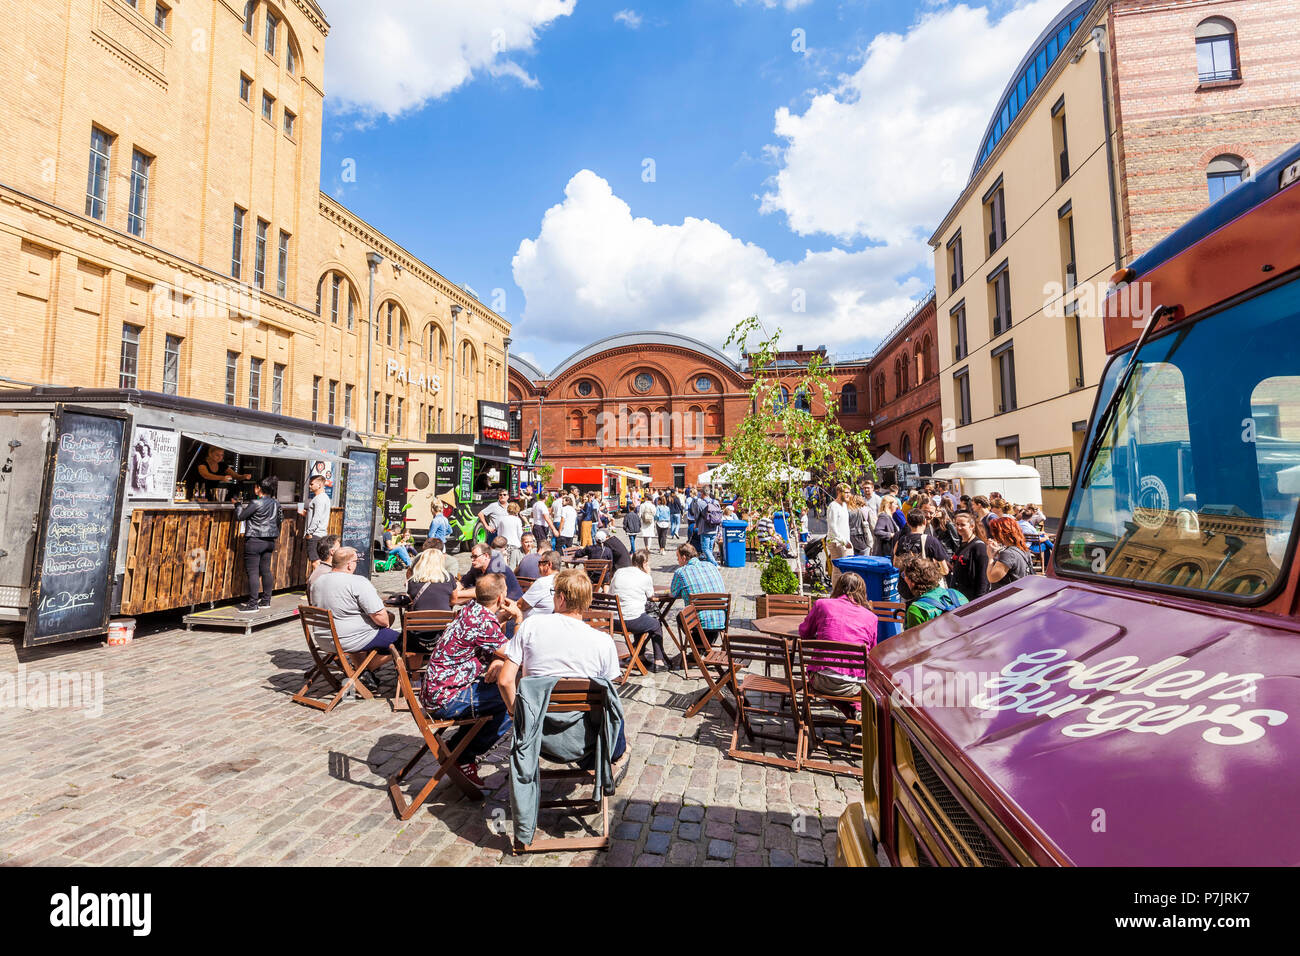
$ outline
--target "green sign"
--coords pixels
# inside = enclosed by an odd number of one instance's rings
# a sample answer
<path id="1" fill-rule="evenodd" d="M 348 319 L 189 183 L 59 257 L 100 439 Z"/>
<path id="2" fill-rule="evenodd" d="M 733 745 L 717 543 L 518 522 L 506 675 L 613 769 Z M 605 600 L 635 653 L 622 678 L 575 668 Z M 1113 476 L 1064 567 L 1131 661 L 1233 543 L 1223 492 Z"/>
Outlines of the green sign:
<path id="1" fill-rule="evenodd" d="M 473 482 L 475 463 L 475 458 L 471 455 L 466 455 L 461 458 L 460 479 L 460 495 L 463 500 L 470 500 L 473 493 Z"/>

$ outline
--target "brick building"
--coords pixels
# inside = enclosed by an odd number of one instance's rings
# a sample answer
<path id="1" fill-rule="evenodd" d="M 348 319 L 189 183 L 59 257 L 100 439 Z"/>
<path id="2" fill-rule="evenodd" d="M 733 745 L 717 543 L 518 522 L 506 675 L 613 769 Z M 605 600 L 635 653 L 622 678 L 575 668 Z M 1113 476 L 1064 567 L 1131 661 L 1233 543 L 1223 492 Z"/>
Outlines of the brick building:
<path id="1" fill-rule="evenodd" d="M 0 123 L 5 131 L 0 172 L 0 388 L 43 384 L 138 388 L 204 398 L 352 427 L 371 441 L 473 429 L 478 399 L 503 400 L 509 324 L 468 293 L 319 190 L 327 21 L 315 0 L 184 0 L 71 0 L 56 7 L 10 3 L 0 50 Z"/>
<path id="2" fill-rule="evenodd" d="M 888 452 L 905 462 L 919 464 L 944 462 L 954 449 L 944 447 L 939 377 L 937 318 L 935 296 L 931 291 L 883 341 L 867 364 L 861 389 L 865 390 L 873 456 L 878 458 Z"/>
<path id="3" fill-rule="evenodd" d="M 695 484 L 699 474 L 721 463 L 716 454 L 723 438 L 748 411 L 750 378 L 722 352 L 688 337 L 669 333 L 633 333 L 602 339 L 572 354 L 548 374 L 515 355 L 509 358 L 509 390 L 514 448 L 525 451 L 534 433 L 538 435 L 542 462 L 556 467 L 551 486 L 559 486 L 566 467 L 620 466 L 647 473 L 655 486 Z"/>

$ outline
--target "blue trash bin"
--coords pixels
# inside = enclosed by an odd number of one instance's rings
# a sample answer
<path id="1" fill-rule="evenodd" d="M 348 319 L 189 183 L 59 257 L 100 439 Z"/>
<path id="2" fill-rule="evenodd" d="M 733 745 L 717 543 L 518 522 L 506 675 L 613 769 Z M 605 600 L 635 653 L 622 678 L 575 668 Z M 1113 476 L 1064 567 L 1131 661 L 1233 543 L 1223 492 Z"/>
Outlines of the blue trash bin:
<path id="1" fill-rule="evenodd" d="M 869 600 L 895 603 L 900 601 L 898 586 L 899 575 L 890 558 L 874 556 L 849 556 L 835 559 L 834 564 L 842 573 L 851 572 L 863 577 Z M 903 625 L 881 621 L 878 624 L 878 642 L 901 633 Z"/>
<path id="2" fill-rule="evenodd" d="M 746 560 L 746 538 L 748 527 L 747 522 L 739 520 L 724 520 L 722 524 L 723 550 L 723 565 L 730 568 L 744 567 Z"/>

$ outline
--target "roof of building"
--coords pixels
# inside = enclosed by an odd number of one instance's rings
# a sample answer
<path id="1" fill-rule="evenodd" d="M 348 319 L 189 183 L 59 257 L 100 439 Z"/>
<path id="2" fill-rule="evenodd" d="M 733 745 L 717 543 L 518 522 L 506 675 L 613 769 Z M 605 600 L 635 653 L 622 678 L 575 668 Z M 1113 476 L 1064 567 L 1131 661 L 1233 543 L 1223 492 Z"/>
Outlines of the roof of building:
<path id="1" fill-rule="evenodd" d="M 1092 8 L 1105 0 L 1070 0 L 1061 11 L 1036 39 L 1016 68 L 996 107 L 985 133 L 971 171 L 970 180 L 973 181 L 1023 107 Z"/>
<path id="2" fill-rule="evenodd" d="M 509 366 L 517 370 L 526 378 L 530 381 L 535 383 L 546 378 L 545 373 L 535 365 L 517 354 L 511 353 L 509 356 Z"/>
<path id="3" fill-rule="evenodd" d="M 700 353 L 736 372 L 743 372 L 738 364 L 718 349 L 690 337 L 672 332 L 646 332 L 619 333 L 593 342 L 570 355 L 548 374 L 544 374 L 534 365 L 512 354 L 509 361 L 533 381 L 555 379 L 577 364 L 599 353 L 618 348 L 653 345 L 668 345 Z"/>

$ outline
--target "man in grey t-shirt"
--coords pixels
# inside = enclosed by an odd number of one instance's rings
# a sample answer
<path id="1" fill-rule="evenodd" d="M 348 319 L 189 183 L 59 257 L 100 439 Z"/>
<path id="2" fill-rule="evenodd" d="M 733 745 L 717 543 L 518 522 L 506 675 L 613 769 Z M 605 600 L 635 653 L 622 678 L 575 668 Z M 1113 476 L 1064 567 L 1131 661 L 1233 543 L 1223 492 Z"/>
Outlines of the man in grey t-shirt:
<path id="1" fill-rule="evenodd" d="M 391 628 L 392 618 L 374 586 L 369 580 L 355 573 L 358 557 L 354 548 L 338 548 L 333 555 L 331 572 L 318 579 L 313 589 L 316 606 L 332 612 L 339 643 L 344 651 L 352 653 L 373 650 L 385 650 L 401 638 L 400 632 Z M 384 662 L 381 656 L 371 666 L 372 671 Z"/>
<path id="2" fill-rule="evenodd" d="M 322 476 L 314 476 L 309 483 L 310 497 L 306 510 L 305 533 L 309 563 L 308 573 L 315 571 L 319 561 L 317 554 L 317 543 L 328 534 L 331 498 L 325 493 L 325 483 Z"/>

